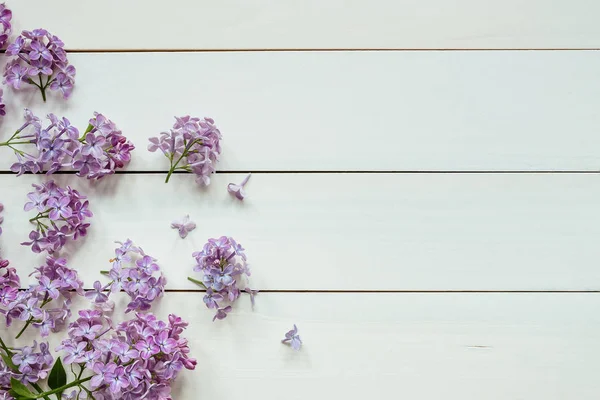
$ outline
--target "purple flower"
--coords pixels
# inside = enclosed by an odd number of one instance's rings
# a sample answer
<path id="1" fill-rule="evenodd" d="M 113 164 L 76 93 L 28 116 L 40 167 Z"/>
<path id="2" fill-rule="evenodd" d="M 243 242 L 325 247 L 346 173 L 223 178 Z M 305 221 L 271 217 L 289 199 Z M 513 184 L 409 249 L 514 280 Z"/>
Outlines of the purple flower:
<path id="1" fill-rule="evenodd" d="M 60 39 L 43 29 L 37 29 L 33 31 L 23 31 L 7 49 L 7 55 L 14 58 L 6 65 L 5 74 L 5 82 L 18 90 L 21 86 L 21 82 L 37 86 L 40 90 L 44 101 L 46 101 L 46 90 L 60 90 L 66 99 L 69 95 L 74 83 L 75 68 L 69 65 L 63 43 Z M 0 36 L 0 42 L 3 46 L 8 37 L 7 30 L 10 34 L 10 12 L 0 7 L 0 18 L 4 31 Z M 33 77 L 37 75 L 38 79 L 22 79 L 23 70 L 27 71 Z"/>
<path id="2" fill-rule="evenodd" d="M 125 369 L 122 367 L 117 367 L 113 372 L 109 372 L 106 376 L 106 378 L 110 383 L 110 390 L 114 393 L 118 393 L 124 388 L 129 387 L 129 382 L 125 374 Z"/>
<path id="3" fill-rule="evenodd" d="M 69 167 L 77 171 L 77 175 L 96 180 L 113 173 L 118 169 L 125 167 L 131 161 L 131 153 L 135 148 L 117 128 L 114 123 L 101 114 L 95 113 L 81 139 L 77 128 L 73 126 L 67 118 L 60 118 L 53 114 L 48 114 L 49 125 L 43 126 L 40 120 L 32 114 L 29 110 L 25 110 L 25 122 L 8 141 L 0 143 L 0 146 L 9 146 L 14 149 L 18 162 L 11 165 L 11 170 L 18 173 L 17 177 L 26 172 L 37 173 L 44 172 L 48 175 Z M 64 74 L 59 75 L 53 84 L 59 85 L 59 78 L 64 80 Z M 0 116 L 2 112 L 2 107 L 0 103 Z"/>
<path id="4" fill-rule="evenodd" d="M 61 285 L 60 281 L 52 281 L 46 276 L 42 276 L 39 280 L 39 286 L 41 291 L 47 294 L 49 298 L 53 299 L 57 299 L 59 296 L 59 289 Z"/>
<path id="5" fill-rule="evenodd" d="M 207 307 L 210 309 L 214 308 L 218 308 L 218 302 L 223 300 L 223 296 L 219 293 L 215 293 L 211 288 L 208 288 L 204 297 L 203 300 Z"/>
<path id="6" fill-rule="evenodd" d="M 28 68 L 25 67 L 17 63 L 8 63 L 4 75 L 4 79 L 3 83 L 13 87 L 15 89 L 20 89 L 22 83 L 27 83 L 27 79 L 29 79 L 28 72 Z"/>
<path id="7" fill-rule="evenodd" d="M 292 348 L 297 351 L 301 349 L 302 342 L 299 335 L 297 334 L 298 330 L 295 324 L 294 323 L 293 329 L 289 331 L 285 334 L 285 338 L 280 342 L 287 344 L 288 342 Z"/>
<path id="8" fill-rule="evenodd" d="M 136 343 L 135 347 L 139 352 L 141 358 L 145 360 L 160 352 L 160 347 L 156 345 L 153 337 L 149 335 L 145 340 L 141 340 Z"/>
<path id="9" fill-rule="evenodd" d="M 3 2 L 0 6 L 0 22 L 2 25 L 3 31 L 0 35 L 0 48 L 4 48 L 8 39 L 8 38 L 12 31 L 11 21 L 12 17 L 12 12 L 6 7 Z"/>
<path id="10" fill-rule="evenodd" d="M 99 135 L 97 136 L 92 133 L 88 133 L 86 136 L 86 143 L 83 147 L 81 151 L 83 155 L 90 155 L 96 158 L 100 158 L 104 151 L 102 146 L 106 143 L 106 139 L 102 136 Z"/>
<path id="11" fill-rule="evenodd" d="M 178 229 L 179 234 L 181 238 L 185 238 L 188 234 L 190 232 L 196 228 L 196 226 L 195 222 L 191 221 L 190 220 L 189 215 L 185 215 L 180 222 L 174 221 L 171 224 L 171 228 L 174 229 Z"/>
<path id="12" fill-rule="evenodd" d="M 104 293 L 105 288 L 103 288 L 101 283 L 99 281 L 95 281 L 93 285 L 94 290 L 89 290 L 85 292 L 85 297 L 89 300 L 95 303 L 103 303 L 107 301 L 108 301 L 108 295 Z"/>
<path id="13" fill-rule="evenodd" d="M 248 174 L 240 184 L 229 183 L 227 188 L 229 193 L 237 198 L 237 199 L 242 200 L 245 198 L 246 194 L 244 190 L 244 187 L 248 181 L 251 175 L 252 174 Z"/>
<path id="14" fill-rule="evenodd" d="M 93 365 L 93 372 L 96 374 L 92 378 L 90 383 L 92 387 L 97 387 L 105 383 L 109 382 L 110 377 L 117 367 L 114 363 L 105 364 L 98 362 Z"/>
<path id="15" fill-rule="evenodd" d="M 64 196 L 58 199 L 56 198 L 50 198 L 48 201 L 48 206 L 50 211 L 49 214 L 49 218 L 52 220 L 57 220 L 61 218 L 68 218 L 72 216 L 72 211 L 69 205 L 71 202 L 71 197 Z"/>
<path id="16" fill-rule="evenodd" d="M 34 185 L 35 191 L 26 195 L 30 201 L 24 205 L 24 210 L 35 210 L 39 213 L 29 221 L 37 226 L 29 235 L 30 241 L 21 243 L 32 247 L 32 251 L 38 253 L 45 250 L 50 253 L 60 250 L 69 238 L 76 240 L 87 233 L 87 228 L 91 225 L 85 220 L 93 215 L 88 208 L 88 203 L 79 192 L 68 187 L 64 188 L 58 187 L 52 180 L 41 186 Z"/>
<path id="17" fill-rule="evenodd" d="M 213 318 L 213 322 L 217 319 L 221 320 L 225 318 L 226 318 L 227 314 L 232 310 L 232 306 L 228 306 L 217 310 L 217 312 Z"/>
<path id="18" fill-rule="evenodd" d="M 177 346 L 177 341 L 169 337 L 169 333 L 165 330 L 163 330 L 156 336 L 155 341 L 156 345 L 159 346 L 161 352 L 165 354 L 170 354 Z"/>
<path id="19" fill-rule="evenodd" d="M 38 212 L 42 212 L 45 210 L 46 200 L 48 199 L 48 195 L 46 193 L 32 192 L 26 195 L 31 201 L 26 203 L 24 206 L 24 211 L 29 211 L 36 208 Z"/>
<path id="20" fill-rule="evenodd" d="M 149 151 L 153 152 L 160 150 L 170 161 L 170 167 L 165 182 L 168 182 L 173 172 L 179 170 L 195 173 L 197 183 L 206 185 L 210 184 L 210 175 L 215 172 L 215 166 L 219 159 L 221 151 L 220 141 L 221 134 L 214 124 L 214 120 L 207 118 L 202 119 L 195 117 L 185 116 L 183 117 L 175 117 L 176 122 L 170 132 L 163 132 L 157 137 L 150 138 Z"/>
<path id="21" fill-rule="evenodd" d="M 189 280 L 206 288 L 206 293 L 203 299 L 207 307 L 217 309 L 217 313 L 213 320 L 225 318 L 231 307 L 220 308 L 220 302 L 226 299 L 231 303 L 239 299 L 242 287 L 250 294 L 252 304 L 254 304 L 254 296 L 257 292 L 247 288 L 246 284 L 250 273 L 243 247 L 230 237 L 223 236 L 217 239 L 209 239 L 201 251 L 193 252 L 197 264 L 193 270 L 203 273 L 202 282 L 189 277 Z"/>

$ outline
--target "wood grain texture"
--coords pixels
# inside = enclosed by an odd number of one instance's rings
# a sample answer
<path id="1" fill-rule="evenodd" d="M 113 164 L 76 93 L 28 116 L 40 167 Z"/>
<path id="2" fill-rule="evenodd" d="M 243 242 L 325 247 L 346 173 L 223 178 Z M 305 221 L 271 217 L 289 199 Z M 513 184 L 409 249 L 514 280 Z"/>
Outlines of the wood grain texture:
<path id="1" fill-rule="evenodd" d="M 162 154 L 146 152 L 147 138 L 172 127 L 175 115 L 213 116 L 224 135 L 224 148 L 219 170 L 356 171 L 421 171 L 576 170 L 597 171 L 600 167 L 600 136 L 597 131 L 600 121 L 597 96 L 600 91 L 600 52 L 387 52 L 303 53 L 211 53 L 73 54 L 69 56 L 78 69 L 76 89 L 68 102 L 54 96 L 44 105 L 36 88 L 24 92 L 4 91 L 8 114 L 0 128 L 0 140 L 9 137 L 22 123 L 21 109 L 28 107 L 41 116 L 49 112 L 66 116 L 83 131 L 94 110 L 102 112 L 114 121 L 137 146 L 129 170 L 163 170 L 168 167 Z M 0 148 L 0 168 L 6 170 L 15 158 L 6 148 Z"/>
<path id="2" fill-rule="evenodd" d="M 442 398 L 472 400 L 539 399 L 556 400 L 568 398 L 595 400 L 600 390 L 597 372 L 600 365 L 600 313 L 600 297 L 596 294 L 265 294 L 257 295 L 255 310 L 251 310 L 248 298 L 240 298 L 227 320 L 211 323 L 212 311 L 205 308 L 200 293 L 170 293 L 155 307 L 157 315 L 164 319 L 173 311 L 191 323 L 185 335 L 190 339 L 191 354 L 199 360 L 197 371 L 183 371 L 174 394 L 175 399 L 282 399 L 332 398 L 355 399 L 388 396 L 392 393 L 400 398 L 435 400 Z M 305 344 L 298 354 L 278 342 L 295 322 Z M 29 332 L 18 343 L 27 343 L 36 338 Z M 62 333 L 51 336 L 52 343 L 57 343 Z M 122 311 L 125 300 L 123 294 L 117 308 Z M 8 332 L 3 328 L 0 332 L 4 338 L 17 329 Z M 78 301 L 79 307 L 87 307 L 85 301 Z"/>
<path id="3" fill-rule="evenodd" d="M 600 290 L 600 271 L 597 267 L 600 251 L 597 240 L 600 235 L 600 182 L 595 175 L 581 174 L 367 174 L 255 174 L 247 185 L 248 197 L 242 204 L 226 192 L 227 183 L 241 181 L 242 174 L 217 174 L 208 190 L 198 188 L 189 174 L 174 175 L 169 184 L 164 184 L 164 175 L 113 175 L 93 187 L 71 175 L 56 176 L 60 183 L 69 184 L 89 195 L 94 216 L 89 236 L 68 249 L 72 266 L 78 269 L 89 287 L 99 277 L 98 270 L 108 269 L 114 253 L 114 241 L 130 238 L 159 260 L 167 276 L 170 289 L 193 289 L 194 285 L 186 281 L 195 263 L 190 253 L 201 248 L 208 238 L 229 234 L 244 245 L 254 272 L 251 281 L 253 288 L 274 290 Z M 0 241 L 6 256 L 22 271 L 29 272 L 42 259 L 18 244 L 26 239 L 31 226 L 26 221 L 33 216 L 21 211 L 31 184 L 41 177 L 4 175 L 0 177 L 1 200 L 6 206 L 4 228 Z M 169 226 L 171 221 L 188 213 L 199 227 L 183 240 Z"/>
<path id="4" fill-rule="evenodd" d="M 600 44 L 600 30 L 595 17 L 600 11 L 598 2 L 591 0 L 522 1 L 460 0 L 449 2 L 441 0 L 333 0 L 328 1 L 260 0 L 253 1 L 233 0 L 215 2 L 192 0 L 176 0 L 161 5 L 141 0 L 105 0 L 100 4 L 74 0 L 63 0 L 58 8 L 53 3 L 33 0 L 8 1 L 15 14 L 15 30 L 45 27 L 62 38 L 69 49 L 258 49 L 399 48 L 417 49 L 466 48 L 598 48 Z"/>

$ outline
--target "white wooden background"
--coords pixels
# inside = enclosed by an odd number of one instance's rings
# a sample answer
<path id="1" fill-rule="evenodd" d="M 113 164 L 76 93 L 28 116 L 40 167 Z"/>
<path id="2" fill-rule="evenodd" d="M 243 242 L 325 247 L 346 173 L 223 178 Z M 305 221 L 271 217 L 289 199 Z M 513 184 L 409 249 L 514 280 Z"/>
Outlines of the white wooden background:
<path id="1" fill-rule="evenodd" d="M 108 115 L 138 147 L 127 171 L 93 185 L 68 174 L 54 178 L 88 193 L 95 216 L 88 238 L 67 249 L 70 262 L 90 285 L 109 264 L 115 241 L 130 237 L 158 259 L 167 275 L 169 292 L 154 309 L 162 317 L 173 311 L 191 322 L 188 334 L 199 369 L 182 373 L 174 399 L 296 399 L 319 398 L 361 399 L 376 397 L 419 399 L 597 399 L 600 394 L 600 245 L 600 133 L 600 47 L 599 2 L 591 0 L 547 1 L 436 0 L 220 1 L 174 0 L 164 3 L 135 0 L 106 0 L 102 2 L 18 0 L 7 4 L 13 9 L 15 30 L 46 27 L 65 41 L 78 72 L 75 91 L 68 102 L 54 97 L 42 105 L 37 92 L 5 90 L 8 115 L 0 124 L 0 140 L 19 126 L 23 106 L 41 115 L 52 111 L 83 127 L 94 110 Z M 230 317 L 214 325 L 198 291 L 185 280 L 193 266 L 191 252 L 200 248 L 207 238 L 229 234 L 245 245 L 253 269 L 252 286 L 265 291 L 257 297 L 255 311 L 243 297 Z M 165 158 L 145 150 L 148 137 L 172 126 L 173 115 L 213 116 L 224 135 L 224 152 L 219 171 L 208 190 L 195 187 L 192 175 L 177 175 L 164 185 Z M 30 231 L 22 207 L 30 185 L 42 176 L 13 177 L 7 170 L 14 156 L 0 148 L 0 200 L 6 208 L 0 247 L 24 276 L 42 259 L 19 245 Z M 244 204 L 233 200 L 226 193 L 226 183 L 240 181 L 248 170 L 253 172 Z M 189 213 L 199 226 L 183 241 L 169 227 L 170 221 Z M 278 342 L 295 322 L 306 345 L 298 354 Z"/>

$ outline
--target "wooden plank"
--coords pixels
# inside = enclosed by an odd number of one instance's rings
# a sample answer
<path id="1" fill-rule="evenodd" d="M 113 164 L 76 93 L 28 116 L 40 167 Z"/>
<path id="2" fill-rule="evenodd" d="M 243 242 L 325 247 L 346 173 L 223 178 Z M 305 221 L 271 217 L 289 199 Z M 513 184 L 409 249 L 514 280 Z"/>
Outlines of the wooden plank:
<path id="1" fill-rule="evenodd" d="M 100 4 L 71 0 L 63 0 L 58 8 L 51 3 L 31 0 L 21 0 L 8 3 L 14 12 L 15 30 L 45 27 L 61 37 L 70 49 L 273 49 L 388 48 L 431 49 L 452 48 L 599 48 L 600 32 L 595 17 L 600 11 L 599 3 L 592 0 L 556 1 L 530 0 L 525 4 L 520 0 L 492 1 L 457 0 L 450 3 L 442 0 L 387 0 L 317 1 L 270 0 L 211 2 L 191 0 L 174 0 L 166 6 L 141 0 L 105 0 Z M 93 29 L 89 24 L 110 25 L 109 29 Z"/>
<path id="2" fill-rule="evenodd" d="M 208 238 L 229 234 L 245 246 L 253 272 L 251 284 L 258 289 L 323 290 L 600 290 L 600 271 L 597 267 L 600 251 L 597 240 L 600 235 L 600 182 L 595 175 L 587 174 L 254 174 L 247 187 L 249 197 L 242 203 L 227 194 L 226 185 L 243 179 L 242 174 L 217 174 L 208 190 L 199 189 L 190 175 L 176 175 L 168 185 L 163 183 L 164 175 L 117 175 L 91 186 L 68 175 L 56 176 L 62 184 L 69 184 L 89 195 L 95 217 L 88 238 L 69 249 L 71 265 L 80 271 L 88 286 L 99 277 L 98 271 L 109 267 L 116 240 L 132 239 L 156 258 L 167 272 L 170 289 L 196 288 L 185 279 L 193 273 L 192 252 L 200 249 Z M 31 226 L 26 222 L 30 215 L 21 211 L 30 185 L 39 177 L 2 175 L 0 179 L 1 201 L 6 204 L 4 231 L 0 241 L 6 256 L 22 271 L 30 271 L 41 259 L 17 244 L 26 239 Z M 184 241 L 168 225 L 188 213 L 198 226 Z"/>
<path id="3" fill-rule="evenodd" d="M 600 137 L 597 133 L 600 117 L 597 95 L 600 91 L 600 52 L 377 52 L 305 53 L 219 53 L 71 54 L 71 60 L 78 69 L 76 89 L 69 101 L 53 98 L 43 105 L 39 93 L 4 91 L 9 115 L 3 121 L 0 140 L 5 139 L 22 124 L 22 109 L 27 106 L 42 116 L 49 112 L 64 115 L 83 130 L 95 109 L 111 118 L 138 147 L 129 170 L 163 170 L 168 167 L 162 154 L 146 152 L 147 138 L 172 127 L 174 115 L 213 116 L 223 133 L 223 156 L 218 169 L 231 171 L 258 170 L 395 171 L 599 170 Z M 0 148 L 0 168 L 7 170 L 14 158 L 6 148 Z M 177 66 L 185 66 L 186 73 L 182 75 Z"/>
<path id="4" fill-rule="evenodd" d="M 212 324 L 211 311 L 204 308 L 200 293 L 168 293 L 158 305 L 156 313 L 163 319 L 172 311 L 190 322 L 187 334 L 192 352 L 199 362 L 196 370 L 182 373 L 173 397 L 185 400 L 204 398 L 229 400 L 233 398 L 290 399 L 308 399 L 318 393 L 319 398 L 361 399 L 393 394 L 399 398 L 489 400 L 520 399 L 596 399 L 600 389 L 600 382 L 597 378 L 600 356 L 600 345 L 597 339 L 600 334 L 600 296 L 594 294 L 259 294 L 253 313 L 247 298 L 241 299 L 228 319 Z M 278 342 L 284 334 L 296 322 L 305 345 L 298 354 Z M 29 332 L 18 343 L 29 343 L 36 337 Z M 57 343 L 63 334 L 51 335 L 52 343 Z M 10 333 L 0 329 L 3 338 L 17 331 L 11 328 Z"/>

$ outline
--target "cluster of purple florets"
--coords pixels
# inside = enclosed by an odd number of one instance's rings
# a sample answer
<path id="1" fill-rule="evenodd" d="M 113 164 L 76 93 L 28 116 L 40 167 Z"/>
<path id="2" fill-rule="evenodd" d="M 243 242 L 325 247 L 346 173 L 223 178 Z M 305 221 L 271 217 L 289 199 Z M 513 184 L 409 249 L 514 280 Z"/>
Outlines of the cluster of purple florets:
<path id="1" fill-rule="evenodd" d="M 52 253 L 61 249 L 69 239 L 75 240 L 87 234 L 87 230 L 90 224 L 86 222 L 88 218 L 94 216 L 88 207 L 89 203 L 83 195 L 69 186 L 61 188 L 51 180 L 40 185 L 32 184 L 35 190 L 27 195 L 29 200 L 24 207 L 25 211 L 35 210 L 39 213 L 29 220 L 37 227 L 28 234 L 31 241 L 20 243 L 31 247 L 33 252 L 38 253 L 45 251 Z"/>
<path id="2" fill-rule="evenodd" d="M 110 321 L 99 310 L 85 310 L 79 312 L 79 318 L 69 325 L 68 336 L 57 349 L 66 351 L 65 364 L 80 364 L 79 368 L 93 371 L 89 385 L 96 399 L 111 399 L 116 397 L 122 399 L 170 399 L 171 384 L 182 369 L 194 369 L 197 361 L 189 357 L 188 341 L 180 336 L 188 324 L 176 315 L 169 315 L 168 322 L 160 321 L 152 314 L 137 313 L 134 319 L 120 323 L 116 328 L 112 328 Z"/>
<path id="3" fill-rule="evenodd" d="M 76 72 L 75 67 L 69 64 L 63 42 L 56 36 L 43 29 L 36 29 L 32 31 L 24 31 L 7 47 L 6 54 L 15 58 L 6 64 L 4 75 L 4 83 L 16 89 L 20 89 L 25 85 L 33 85 L 39 88 L 45 101 L 46 99 L 46 90 L 60 91 L 64 98 L 68 98 L 73 90 Z"/>
<path id="4" fill-rule="evenodd" d="M 122 243 L 118 242 L 121 246 L 115 250 L 115 258 L 112 259 L 113 267 L 107 274 L 113 281 L 104 286 L 97 280 L 94 284 L 94 289 L 86 292 L 85 296 L 96 304 L 108 303 L 110 295 L 105 292 L 110 289 L 110 294 L 123 290 L 132 298 L 125 311 L 148 311 L 153 301 L 163 295 L 166 279 L 161 272 L 155 258 L 145 254 L 141 248 L 135 246 L 130 239 Z"/>
<path id="5" fill-rule="evenodd" d="M 234 302 L 241 294 L 240 287 L 251 295 L 252 303 L 256 292 L 246 287 L 247 279 L 250 275 L 250 270 L 243 247 L 230 237 L 223 236 L 218 239 L 209 239 L 201 251 L 192 254 L 197 264 L 193 270 L 203 273 L 202 283 L 206 288 L 206 293 L 204 297 L 204 302 L 208 308 L 217 310 L 213 320 L 224 319 L 232 309 L 231 305 L 224 307 L 220 306 L 222 301 Z"/>
<path id="6" fill-rule="evenodd" d="M 64 168 L 77 171 L 77 175 L 92 179 L 98 179 L 114 173 L 116 169 L 122 168 L 131 160 L 131 152 L 135 147 L 116 127 L 114 123 L 103 115 L 95 112 L 94 117 L 89 120 L 89 126 L 81 137 L 77 128 L 71 124 L 67 118 L 59 118 L 53 114 L 48 114 L 49 123 L 43 127 L 42 121 L 26 108 L 25 113 L 25 122 L 5 144 L 15 151 L 18 161 L 11 166 L 11 170 L 19 175 L 26 172 L 35 173 L 45 172 L 51 174 Z M 29 152 L 22 150 L 22 145 L 29 146 L 33 145 L 33 151 Z"/>
<path id="7" fill-rule="evenodd" d="M 194 173 L 198 184 L 210 185 L 210 175 L 215 172 L 215 166 L 219 159 L 221 151 L 220 141 L 222 137 L 220 132 L 214 124 L 214 120 L 210 118 L 201 118 L 186 116 L 183 117 L 175 117 L 176 122 L 170 132 L 162 132 L 159 137 L 150 137 L 149 151 L 154 152 L 159 149 L 170 161 L 170 168 L 166 181 L 168 181 L 172 173 L 180 170 Z"/>
<path id="8" fill-rule="evenodd" d="M 83 295 L 83 284 L 75 270 L 68 268 L 64 258 L 55 258 L 48 256 L 44 264 L 36 269 L 34 275 L 37 282 L 26 290 L 20 291 L 20 280 L 14 268 L 8 268 L 8 260 L 0 261 L 0 288 L 0 312 L 4 317 L 8 327 L 15 319 L 25 322 L 22 332 L 30 325 L 39 329 L 41 336 L 46 337 L 51 331 L 55 332 L 61 329 L 70 315 L 71 295 L 76 294 Z"/>
<path id="9" fill-rule="evenodd" d="M 16 368 L 16 370 L 11 369 L 0 357 L 0 399 L 14 399 L 9 393 L 11 387 L 11 377 L 24 383 L 35 383 L 46 378 L 52 366 L 54 359 L 50 353 L 48 343 L 44 342 L 39 344 L 39 350 L 37 350 L 37 342 L 34 341 L 32 346 L 27 346 L 20 348 L 12 349 L 12 357 L 9 357 L 10 361 Z"/>

